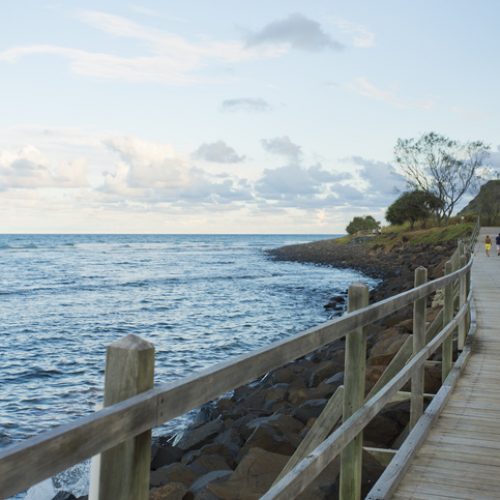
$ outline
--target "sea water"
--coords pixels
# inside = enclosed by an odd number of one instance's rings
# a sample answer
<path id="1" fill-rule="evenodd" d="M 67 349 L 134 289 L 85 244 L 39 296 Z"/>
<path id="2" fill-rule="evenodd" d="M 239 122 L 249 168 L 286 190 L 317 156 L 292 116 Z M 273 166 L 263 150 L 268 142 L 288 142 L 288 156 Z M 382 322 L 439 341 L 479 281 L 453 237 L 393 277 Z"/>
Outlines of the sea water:
<path id="1" fill-rule="evenodd" d="M 333 236 L 281 235 L 0 235 L 0 449 L 89 413 L 101 402 L 106 346 L 130 332 L 152 342 L 156 348 L 155 382 L 161 383 L 187 376 L 216 363 L 251 351 L 328 320 L 331 315 L 323 307 L 331 296 L 344 291 L 352 281 L 362 280 L 372 286 L 376 283 L 358 272 L 269 259 L 265 250 L 289 244 L 301 243 Z M 81 466 L 56 479 L 60 487 L 71 489 L 69 483 L 82 483 L 73 490 L 85 489 Z M 164 433 L 181 429 L 187 419 L 179 419 L 159 431 Z"/>

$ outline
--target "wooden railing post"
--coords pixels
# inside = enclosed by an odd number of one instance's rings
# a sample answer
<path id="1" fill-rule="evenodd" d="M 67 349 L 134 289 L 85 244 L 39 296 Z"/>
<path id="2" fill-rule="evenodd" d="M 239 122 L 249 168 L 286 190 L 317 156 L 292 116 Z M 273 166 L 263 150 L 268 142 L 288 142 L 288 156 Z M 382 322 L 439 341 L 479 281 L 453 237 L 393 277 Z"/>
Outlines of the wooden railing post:
<path id="1" fill-rule="evenodd" d="M 443 342 L 442 347 L 442 383 L 445 380 L 452 367 L 453 345 L 453 332 L 451 332 Z M 450 283 L 444 287 L 444 297 L 443 320 L 443 326 L 446 326 L 453 319 L 453 283 Z M 450 274 L 453 270 L 451 261 L 447 261 L 445 265 L 445 275 Z"/>
<path id="2" fill-rule="evenodd" d="M 460 239 L 458 243 L 458 249 L 459 255 L 460 257 L 464 255 L 465 255 L 466 251 L 466 247 L 465 243 L 463 239 Z"/>
<path id="3" fill-rule="evenodd" d="M 467 299 L 469 296 L 470 291 L 471 287 L 471 267 L 469 267 L 466 273 L 465 278 L 465 293 Z M 467 312 L 465 316 L 466 328 L 466 335 L 469 330 L 471 323 L 471 309 L 470 304 L 469 302 Z M 467 255 L 467 259 L 471 258 L 472 253 L 471 253 Z"/>
<path id="4" fill-rule="evenodd" d="M 344 421 L 360 408 L 364 402 L 366 362 L 366 338 L 363 326 L 349 333 L 346 337 L 346 345 L 344 379 L 344 394 L 343 417 Z M 341 454 L 340 485 L 340 500 L 358 500 L 361 496 L 362 448 L 363 432 L 360 432 L 344 449 Z M 368 286 L 356 282 L 349 287 L 348 300 L 348 308 L 349 312 L 355 311 L 368 305 Z"/>
<path id="5" fill-rule="evenodd" d="M 413 355 L 416 355 L 425 345 L 426 330 L 425 326 L 426 316 L 426 297 L 414 301 L 413 313 Z M 423 365 L 411 379 L 411 399 L 410 422 L 410 429 L 412 429 L 423 412 L 424 375 L 424 367 Z M 417 287 L 427 282 L 427 269 L 423 267 L 419 267 L 415 270 L 414 285 Z"/>
<path id="6" fill-rule="evenodd" d="M 99 500 L 119 499 L 124 500 L 147 500 L 149 496 L 149 477 L 151 454 L 151 431 L 149 430 L 114 447 L 102 453 L 101 458 L 99 478 Z M 134 335 L 127 336 L 111 344 L 107 349 L 104 396 L 104 408 L 153 388 L 154 368 L 154 348 L 152 344 Z M 111 427 L 109 433 L 114 432 Z"/>
<path id="7" fill-rule="evenodd" d="M 468 317 L 469 311 L 464 315 L 462 322 L 460 320 L 458 331 L 458 348 L 460 351 L 463 350 L 468 329 Z M 459 309 L 464 305 L 467 299 L 466 282 L 466 273 L 464 273 L 460 276 L 459 287 Z M 465 267 L 467 260 L 465 254 L 462 254 L 460 262 L 460 267 Z"/>

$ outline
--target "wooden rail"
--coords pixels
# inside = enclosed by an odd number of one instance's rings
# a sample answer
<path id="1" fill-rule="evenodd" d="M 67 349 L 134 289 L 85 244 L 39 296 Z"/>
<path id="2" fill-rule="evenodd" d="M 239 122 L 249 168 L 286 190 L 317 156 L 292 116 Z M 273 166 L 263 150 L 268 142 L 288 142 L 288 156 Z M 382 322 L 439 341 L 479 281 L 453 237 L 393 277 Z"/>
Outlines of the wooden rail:
<path id="1" fill-rule="evenodd" d="M 459 269 L 459 263 L 465 260 L 463 252 L 473 247 L 469 242 L 460 246 L 450 260 L 455 263 L 450 273 L 430 282 L 424 282 L 412 289 L 357 310 L 352 310 L 343 316 L 254 352 L 217 365 L 179 381 L 161 385 L 109 406 L 93 414 L 0 451 L 0 498 L 13 495 L 86 459 L 114 448 L 150 430 L 270 371 L 345 336 L 352 337 L 352 332 L 357 332 L 357 342 L 351 342 L 352 347 L 346 350 L 346 358 L 353 357 L 353 349 L 358 351 L 358 356 L 366 357 L 365 327 L 409 305 L 415 305 L 417 330 L 422 337 L 422 304 L 429 295 L 444 287 L 446 295 L 459 293 L 459 311 L 449 319 L 449 308 L 442 317 L 450 320 L 443 325 L 443 320 L 433 323 L 425 333 L 427 344 L 420 349 L 421 339 L 417 342 L 412 358 L 400 371 L 366 401 L 359 398 L 354 401 L 348 391 L 344 391 L 344 409 L 349 404 L 351 416 L 345 418 L 343 424 L 303 459 L 294 466 L 273 485 L 263 498 L 289 498 L 299 494 L 353 439 L 359 443 L 362 430 L 379 411 L 394 398 L 409 379 L 415 380 L 412 390 L 412 425 L 416 426 L 422 410 L 423 385 L 419 383 L 424 363 L 443 343 L 450 347 L 453 332 L 471 324 L 469 317 L 471 294 L 465 297 L 464 289 L 469 290 L 472 257 Z M 358 443 L 343 461 L 343 468 L 351 470 L 351 475 L 360 475 L 362 449 Z M 360 481 L 345 478 L 343 500 L 359 498 Z M 345 379 L 351 378 L 353 386 L 362 383 L 356 373 L 357 367 L 351 362 Z M 147 498 L 147 488 L 143 494 L 137 493 L 134 498 Z M 471 239 L 476 239 L 479 228 L 476 226 Z M 123 493 L 112 498 L 127 498 Z M 452 287 L 456 282 L 463 282 L 462 286 Z M 147 476 L 141 484 L 148 485 Z"/>

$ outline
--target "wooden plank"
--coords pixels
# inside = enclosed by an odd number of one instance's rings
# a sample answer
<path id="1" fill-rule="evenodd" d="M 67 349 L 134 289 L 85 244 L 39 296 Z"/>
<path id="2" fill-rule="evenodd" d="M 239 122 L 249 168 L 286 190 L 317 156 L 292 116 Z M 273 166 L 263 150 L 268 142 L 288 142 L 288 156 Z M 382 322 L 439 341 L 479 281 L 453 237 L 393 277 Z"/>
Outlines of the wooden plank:
<path id="1" fill-rule="evenodd" d="M 451 369 L 453 361 L 452 359 L 453 353 L 453 338 L 451 334 L 447 339 L 444 340 L 442 347 L 442 381 L 444 381 Z M 444 289 L 443 323 L 446 325 L 450 322 L 453 316 L 453 299 L 452 284 L 447 284 Z M 453 269 L 451 261 L 447 261 L 445 265 L 445 274 L 450 275 Z"/>
<path id="2" fill-rule="evenodd" d="M 458 337 L 458 349 L 462 350 L 465 344 L 467 329 L 467 315 L 465 315 L 463 321 L 459 322 Z M 466 283 L 466 277 L 464 273 L 459 280 L 459 307 L 466 303 L 467 298 Z M 460 260 L 460 264 L 463 268 L 466 262 L 466 258 L 465 255 L 461 255 Z"/>
<path id="3" fill-rule="evenodd" d="M 491 449 L 500 449 L 500 442 L 488 440 L 483 440 L 478 437 L 476 438 L 453 434 L 448 434 L 441 432 L 437 435 L 429 436 L 428 441 L 431 444 L 443 446 L 450 444 L 463 446 L 472 449 L 482 450 L 487 453 Z"/>
<path id="4" fill-rule="evenodd" d="M 428 343 L 443 327 L 443 309 L 441 309 L 433 321 L 428 328 L 426 332 L 426 343 Z"/>
<path id="5" fill-rule="evenodd" d="M 399 494 L 408 496 L 406 498 L 412 499 L 415 493 L 426 495 L 428 500 L 447 494 L 452 498 L 456 500 L 464 499 L 469 500 L 474 500 L 478 499 L 485 500 L 498 500 L 497 494 L 492 492 L 488 494 L 486 491 L 478 492 L 476 488 L 472 487 L 468 488 L 455 486 L 451 488 L 448 484 L 444 486 L 442 484 L 421 482 L 413 487 L 403 488 L 399 491 Z"/>
<path id="6" fill-rule="evenodd" d="M 500 436 L 500 425 L 497 423 L 488 424 L 481 420 L 469 417 L 465 415 L 463 418 L 458 418 L 447 415 L 444 410 L 440 418 L 440 425 L 447 429 L 453 429 L 459 432 L 466 432 L 467 430 L 482 431 L 492 433 L 498 433 Z"/>
<path id="7" fill-rule="evenodd" d="M 342 416 L 344 391 L 344 386 L 339 386 L 317 419 L 283 469 L 276 479 L 273 484 L 277 482 L 283 477 L 304 458 L 322 442 L 325 440 Z"/>
<path id="8" fill-rule="evenodd" d="M 408 500 L 409 498 L 412 500 L 429 500 L 429 495 L 412 492 L 410 497 L 408 494 L 396 494 L 391 497 L 391 500 Z M 460 500 L 453 496 L 434 495 L 435 494 L 432 496 L 432 500 Z M 464 500 L 470 500 L 469 498 Z"/>
<path id="9" fill-rule="evenodd" d="M 373 447 L 369 447 L 363 446 L 363 450 L 369 453 L 376 460 L 383 466 L 387 466 L 395 455 L 396 451 L 395 449 L 377 448 Z"/>
<path id="10" fill-rule="evenodd" d="M 406 401 L 411 399 L 411 392 L 407 391 L 398 391 L 394 397 L 392 398 L 391 403 Z M 432 399 L 435 395 L 436 394 L 427 393 L 423 393 L 424 400 L 425 399 Z"/>
<path id="11" fill-rule="evenodd" d="M 424 366 L 422 366 L 416 374 L 411 378 L 411 395 L 410 418 L 409 428 L 412 429 L 423 412 L 424 374 Z M 425 346 L 425 338 L 426 298 L 422 298 L 414 302 L 413 315 L 413 355 L 417 353 Z M 415 271 L 414 285 L 417 286 L 421 285 L 427 281 L 427 269 L 423 267 L 418 267 Z"/>
<path id="12" fill-rule="evenodd" d="M 483 489 L 491 491 L 491 487 L 498 487 L 499 482 L 498 477 L 500 471 L 500 467 L 489 467 L 485 466 L 479 467 L 473 467 L 469 464 L 459 464 L 455 463 L 451 464 L 457 467 L 440 467 L 441 463 L 437 464 L 433 464 L 432 469 L 426 466 L 418 465 L 412 466 L 412 470 L 417 477 L 424 478 L 426 482 L 433 482 L 444 483 L 443 478 L 451 482 L 455 485 L 461 486 L 470 487 L 472 483 L 471 478 L 472 474 L 477 488 L 479 491 Z"/>
<path id="13" fill-rule="evenodd" d="M 468 452 L 466 456 L 464 456 L 462 448 L 459 446 L 449 446 L 441 448 L 435 445 L 429 445 L 427 444 L 422 447 L 418 454 L 418 461 L 427 459 L 427 463 L 435 460 L 438 455 L 440 461 L 447 462 L 452 466 L 456 463 L 459 464 L 461 463 L 470 469 L 471 465 L 479 467 L 491 465 L 498 466 L 500 467 L 500 456 L 481 453 L 476 453 L 470 450 Z"/>
<path id="14" fill-rule="evenodd" d="M 346 337 L 344 377 L 345 387 L 343 405 L 343 422 L 351 416 L 362 406 L 365 394 L 366 362 L 367 339 L 363 328 L 358 328 Z M 361 430 L 342 451 L 340 461 L 340 477 L 339 496 L 340 500 L 359 500 L 361 495 L 362 449 L 363 438 Z M 349 287 L 348 298 L 348 306 L 350 312 L 368 306 L 369 294 L 367 286 L 362 284 L 354 284 Z"/>

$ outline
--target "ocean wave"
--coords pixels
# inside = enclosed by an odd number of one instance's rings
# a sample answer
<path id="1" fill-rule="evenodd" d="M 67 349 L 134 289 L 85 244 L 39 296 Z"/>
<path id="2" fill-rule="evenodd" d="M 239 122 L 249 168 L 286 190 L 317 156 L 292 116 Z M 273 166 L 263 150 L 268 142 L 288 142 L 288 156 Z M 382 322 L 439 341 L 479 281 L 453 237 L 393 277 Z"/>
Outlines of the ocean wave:
<path id="1" fill-rule="evenodd" d="M 0 250 L 20 250 L 33 249 L 37 249 L 39 248 L 36 244 L 32 243 L 23 244 L 19 245 L 14 245 L 6 243 L 0 243 Z"/>

